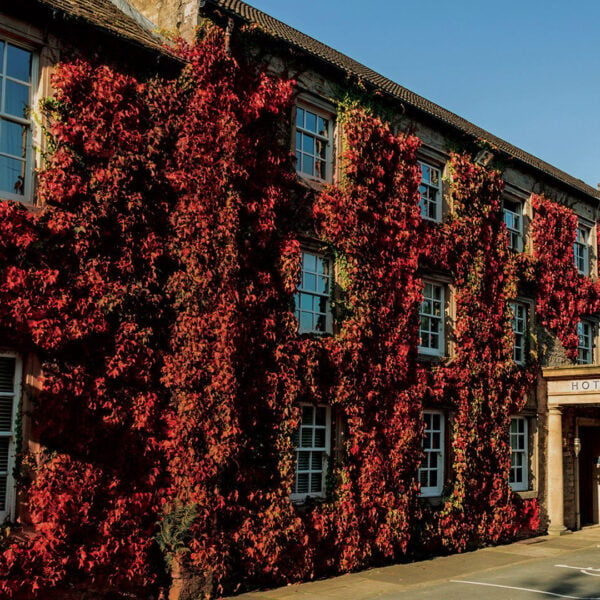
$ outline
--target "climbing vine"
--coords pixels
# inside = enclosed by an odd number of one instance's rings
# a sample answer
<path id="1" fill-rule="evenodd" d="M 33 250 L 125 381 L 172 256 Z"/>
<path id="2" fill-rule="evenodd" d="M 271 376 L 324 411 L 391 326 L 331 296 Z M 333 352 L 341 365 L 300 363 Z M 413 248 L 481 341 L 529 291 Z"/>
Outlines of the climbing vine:
<path id="1" fill-rule="evenodd" d="M 524 366 L 514 364 L 510 301 L 533 286 L 539 318 L 574 357 L 577 319 L 600 309 L 598 287 L 575 273 L 572 248 L 576 220 L 571 211 L 544 197 L 534 197 L 533 258 L 512 253 L 502 219 L 502 174 L 473 163 L 467 155 L 452 153 L 449 165 L 449 214 L 442 224 L 427 223 L 419 215 L 418 137 L 396 133 L 372 110 L 350 101 L 339 106 L 344 138 L 342 182 L 309 192 L 297 185 L 289 148 L 294 82 L 273 77 L 212 25 L 196 45 L 178 50 L 186 65 L 178 77 L 147 80 L 82 58 L 60 65 L 54 78 L 57 95 L 49 105 L 54 151 L 40 177 L 41 211 L 33 212 L 13 203 L 0 203 L 0 329 L 7 348 L 38 357 L 44 375 L 30 415 L 44 452 L 26 459 L 31 477 L 23 484 L 33 525 L 31 536 L 2 540 L 0 588 L 8 596 L 22 591 L 42 594 L 67 582 L 154 598 L 175 574 L 186 573 L 203 593 L 221 594 L 247 587 L 301 580 L 414 556 L 419 551 L 461 550 L 539 529 L 538 502 L 521 500 L 510 488 L 509 419 L 523 409 L 540 367 L 533 352 Z M 303 238 L 307 230 L 336 261 L 334 335 L 298 336 L 293 306 Z M 294 479 L 294 433 L 300 423 L 300 403 L 330 405 L 335 426 L 326 497 L 297 506 L 290 501 Z M 453 286 L 452 357 L 427 364 L 418 357 L 419 309 L 425 277 L 443 275 Z M 422 410 L 437 407 L 448 412 L 452 464 L 440 507 L 419 498 L 418 469 L 422 456 Z"/>

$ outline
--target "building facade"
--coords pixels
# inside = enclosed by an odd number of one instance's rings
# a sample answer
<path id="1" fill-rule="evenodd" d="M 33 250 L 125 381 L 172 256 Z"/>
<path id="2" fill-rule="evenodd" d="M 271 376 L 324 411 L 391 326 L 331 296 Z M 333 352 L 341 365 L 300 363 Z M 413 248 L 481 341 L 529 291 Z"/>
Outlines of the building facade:
<path id="1" fill-rule="evenodd" d="M 437 514 L 441 524 L 458 507 L 454 500 L 463 426 L 475 397 L 467 387 L 487 381 L 523 380 L 520 388 L 507 386 L 506 406 L 516 406 L 503 431 L 492 432 L 476 453 L 481 462 L 497 435 L 508 445 L 510 460 L 507 471 L 495 477 L 507 479 L 511 492 L 533 512 L 540 511 L 534 528 L 520 532 L 526 536 L 541 531 L 558 534 L 600 522 L 598 471 L 600 460 L 600 357 L 598 353 L 598 190 L 530 155 L 239 0 L 182 0 L 175 2 L 108 0 L 29 0 L 0 14 L 1 79 L 0 132 L 0 196 L 5 202 L 24 204 L 34 215 L 45 210 L 37 195 L 37 173 L 44 170 L 43 155 L 49 149 L 43 133 L 46 116 L 39 102 L 54 93 L 51 76 L 59 62 L 76 51 L 87 56 L 98 46 L 112 65 L 127 52 L 130 73 L 179 73 L 184 62 L 164 46 L 157 29 L 176 31 L 191 41 L 210 22 L 220 27 L 227 45 L 250 29 L 251 48 L 264 58 L 265 70 L 270 76 L 295 80 L 293 108 L 289 117 L 289 149 L 296 167 L 289 195 L 293 198 L 317 198 L 328 185 L 344 187 L 349 132 L 353 126 L 342 118 L 340 90 L 373 103 L 389 124 L 389 133 L 417 137 L 421 143 L 402 168 L 419 165 L 417 185 L 404 175 L 405 194 L 418 200 L 418 217 L 413 234 L 451 248 L 453 242 L 434 237 L 449 223 L 490 224 L 471 212 L 477 198 L 496 198 L 494 178 L 475 184 L 474 196 L 456 181 L 500 168 L 502 234 L 489 234 L 506 244 L 499 255 L 515 278 L 515 289 L 497 288 L 510 313 L 510 374 L 476 375 L 461 383 L 456 377 L 477 371 L 477 355 L 464 360 L 467 276 L 457 283 L 451 259 L 435 261 L 435 249 L 398 278 L 407 289 L 419 282 L 418 310 L 406 320 L 418 326 L 406 363 L 416 371 L 403 375 L 403 418 L 411 418 L 420 452 L 405 492 L 425 516 Z M 26 485 L 18 489 L 14 476 L 24 470 L 23 456 L 38 457 L 47 444 L 36 420 L 36 401 L 46 381 L 38 354 L 9 339 L 0 350 L 0 521 L 36 530 L 30 523 Z M 289 505 L 301 518 L 315 506 L 326 506 L 341 485 L 337 469 L 353 451 L 348 432 L 360 415 L 344 408 L 343 402 L 304 393 L 297 396 L 298 422 L 292 436 L 293 471 Z M 299 260 L 293 310 L 301 340 L 335 340 L 344 330 L 345 268 L 334 243 L 319 238 L 313 227 L 298 222 Z M 396 550 L 373 558 L 338 563 L 323 572 L 347 570 L 398 555 Z M 247 584 L 282 582 L 287 577 L 264 570 Z M 465 533 L 451 549 L 467 548 L 474 538 Z M 544 233 L 551 238 L 560 229 L 556 249 L 544 246 Z M 553 279 L 554 257 L 565 274 L 560 281 Z M 486 335 L 499 340 L 507 333 L 506 328 Z M 556 230 L 543 231 L 555 216 L 559 221 Z M 573 281 L 586 291 L 568 294 Z M 448 393 L 463 394 L 465 407 L 460 399 L 449 401 Z M 368 381 L 355 387 L 369 397 Z M 445 546 L 430 539 L 432 553 Z M 505 352 L 500 341 L 494 357 Z M 490 411 L 489 420 L 504 418 Z M 493 297 L 485 307 L 498 307 Z M 226 579 L 225 590 L 234 588 Z"/>

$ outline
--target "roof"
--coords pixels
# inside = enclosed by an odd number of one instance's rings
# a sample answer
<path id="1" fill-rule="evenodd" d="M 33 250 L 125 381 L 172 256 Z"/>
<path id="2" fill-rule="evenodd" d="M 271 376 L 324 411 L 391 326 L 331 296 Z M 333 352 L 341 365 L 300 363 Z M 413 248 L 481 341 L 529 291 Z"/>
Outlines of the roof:
<path id="1" fill-rule="evenodd" d="M 328 64 L 371 84 L 391 97 L 417 109 L 463 133 L 486 141 L 503 152 L 534 169 L 559 181 L 576 190 L 596 199 L 600 199 L 600 191 L 580 180 L 475 125 L 455 114 L 405 88 L 345 55 L 251 6 L 240 0 L 209 0 L 210 3 L 250 23 L 256 24 L 266 33 Z"/>
<path id="2" fill-rule="evenodd" d="M 38 3 L 59 11 L 65 15 L 84 20 L 94 27 L 100 29 L 134 44 L 164 54 L 169 54 L 165 47 L 165 39 L 153 32 L 156 27 L 150 22 L 121 0 L 37 0 Z"/>

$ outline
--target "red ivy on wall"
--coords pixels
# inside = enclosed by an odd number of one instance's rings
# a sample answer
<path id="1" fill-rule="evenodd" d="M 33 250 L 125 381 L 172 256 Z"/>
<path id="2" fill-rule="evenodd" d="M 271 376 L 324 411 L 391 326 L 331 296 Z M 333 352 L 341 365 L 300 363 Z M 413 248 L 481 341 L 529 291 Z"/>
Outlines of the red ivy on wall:
<path id="1" fill-rule="evenodd" d="M 221 31 L 212 27 L 195 47 L 180 50 L 188 65 L 178 79 L 146 81 L 80 60 L 58 68 L 52 129 L 57 148 L 42 176 L 41 195 L 46 207 L 38 214 L 8 203 L 0 204 L 0 328 L 12 348 L 40 356 L 45 379 L 32 414 L 42 443 L 48 448 L 26 492 L 37 534 L 30 542 L 4 541 L 0 585 L 5 594 L 51 587 L 77 578 L 150 596 L 169 577 L 159 547 L 216 592 L 309 578 L 410 556 L 420 546 L 458 550 L 511 537 L 522 527 L 538 528 L 539 510 L 535 502 L 522 502 L 508 485 L 510 416 L 520 411 L 538 370 L 534 360 L 521 369 L 514 366 L 509 305 L 523 283 L 502 222 L 500 174 L 473 164 L 465 155 L 450 157 L 452 212 L 442 225 L 422 223 L 419 213 L 417 137 L 394 133 L 376 115 L 353 104 L 344 108 L 345 180 L 308 197 L 316 236 L 337 256 L 336 336 L 319 339 L 298 337 L 292 302 L 300 259 L 295 182 L 288 144 L 293 83 L 267 76 L 234 47 L 229 55 Z M 572 352 L 577 316 L 598 309 L 597 289 L 573 273 L 573 214 L 548 199 L 536 198 L 532 230 L 538 314 Z M 298 509 L 290 501 L 294 473 L 292 435 L 299 423 L 299 402 L 327 403 L 335 410 L 338 441 L 326 500 Z M 423 275 L 431 268 L 451 276 L 455 291 L 454 358 L 433 367 L 417 362 L 418 315 Z M 440 406 L 451 412 L 452 470 L 443 507 L 434 511 L 418 498 L 416 474 L 421 456 L 422 408 Z"/>

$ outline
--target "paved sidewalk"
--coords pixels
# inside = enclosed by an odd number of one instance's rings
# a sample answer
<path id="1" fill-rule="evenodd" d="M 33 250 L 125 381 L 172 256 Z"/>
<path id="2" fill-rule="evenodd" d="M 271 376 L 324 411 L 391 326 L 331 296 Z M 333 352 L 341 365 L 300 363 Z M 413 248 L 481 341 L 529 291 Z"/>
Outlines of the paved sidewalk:
<path id="1" fill-rule="evenodd" d="M 405 598 L 423 594 L 427 597 L 427 588 L 431 586 L 439 593 L 439 586 L 445 582 L 452 582 L 484 573 L 489 574 L 507 567 L 526 565 L 535 570 L 538 564 L 562 557 L 559 562 L 564 562 L 566 555 L 592 550 L 595 557 L 600 541 L 600 527 L 593 527 L 559 537 L 545 536 L 522 541 L 508 545 L 486 548 L 467 553 L 435 558 L 429 560 L 373 569 L 309 583 L 291 585 L 273 590 L 252 592 L 236 596 L 240 600 L 307 600 L 312 599 L 335 600 L 373 600 L 377 598 Z M 479 588 L 479 596 L 487 593 Z"/>

